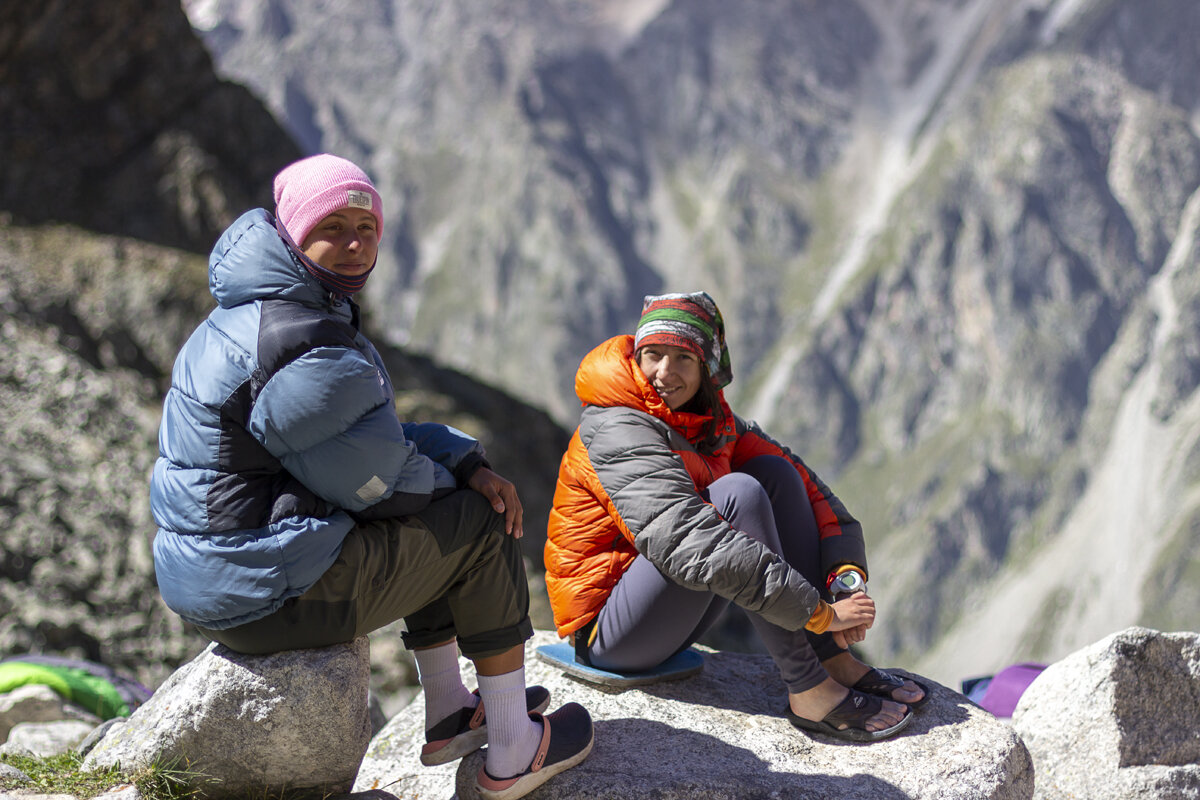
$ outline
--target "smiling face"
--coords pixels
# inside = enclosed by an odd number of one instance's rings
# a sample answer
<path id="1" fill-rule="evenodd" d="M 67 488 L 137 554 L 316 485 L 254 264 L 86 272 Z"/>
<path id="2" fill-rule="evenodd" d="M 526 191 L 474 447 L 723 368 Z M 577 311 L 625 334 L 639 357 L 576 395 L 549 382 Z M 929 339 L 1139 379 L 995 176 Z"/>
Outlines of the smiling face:
<path id="1" fill-rule="evenodd" d="M 312 230 L 301 245 L 302 252 L 319 266 L 345 276 L 358 276 L 369 270 L 375 263 L 378 251 L 378 222 L 373 214 L 364 210 L 346 207 L 327 215 Z"/>
<path id="2" fill-rule="evenodd" d="M 694 352 L 677 346 L 652 344 L 642 347 L 637 353 L 637 363 L 643 374 L 671 410 L 678 410 L 689 402 L 698 392 L 704 377 L 702 366 L 698 357 Z"/>

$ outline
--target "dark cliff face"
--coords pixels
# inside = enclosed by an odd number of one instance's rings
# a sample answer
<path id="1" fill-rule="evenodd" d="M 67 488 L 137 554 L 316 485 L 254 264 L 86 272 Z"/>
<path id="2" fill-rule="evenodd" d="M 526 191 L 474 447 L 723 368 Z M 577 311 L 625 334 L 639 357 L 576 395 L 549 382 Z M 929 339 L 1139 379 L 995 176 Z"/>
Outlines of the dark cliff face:
<path id="1" fill-rule="evenodd" d="M 248 90 L 216 79 L 208 56 L 176 2 L 5 4 L 0 11 L 0 234 L 0 318 L 5 344 L 0 362 L 0 402 L 7 418 L 0 484 L 0 653 L 65 653 L 111 664 L 153 686 L 204 642 L 161 604 L 155 583 L 149 545 L 154 532 L 148 506 L 148 477 L 155 457 L 158 412 L 176 349 L 210 307 L 203 257 L 147 243 L 206 252 L 220 231 L 245 207 L 270 201 L 270 176 L 299 152 Z"/>
<path id="2" fill-rule="evenodd" d="M 0 10 L 0 314 L 0 410 L 4 415 L 5 448 L 0 449 L 0 656 L 34 652 L 62 653 L 102 661 L 154 686 L 206 643 L 162 604 L 154 581 L 148 492 L 162 398 L 176 351 L 214 303 L 207 290 L 205 254 L 226 224 L 250 206 L 271 206 L 271 179 L 280 166 L 300 156 L 298 147 L 247 89 L 220 80 L 177 2 L 6 4 Z M 483 440 L 494 468 L 517 483 L 525 505 L 528 563 L 539 566 L 555 471 L 568 434 L 545 415 L 504 393 L 417 356 L 381 345 L 397 388 L 399 409 L 406 418 L 451 423 Z M 376 687 L 389 690 L 412 680 L 393 635 L 375 643 L 387 657 L 376 659 Z M 535 619 L 542 626 L 550 624 L 543 592 L 534 591 Z"/>
<path id="3" fill-rule="evenodd" d="M 68 221 L 95 230 L 205 252 L 218 233 L 244 208 L 270 203 L 271 179 L 278 168 L 300 155 L 297 147 L 246 88 L 217 79 L 207 51 L 194 35 L 178 2 L 117 0 L 103 3 L 6 3 L 0 11 L 0 148 L 4 161 L 0 206 L 20 222 Z"/>

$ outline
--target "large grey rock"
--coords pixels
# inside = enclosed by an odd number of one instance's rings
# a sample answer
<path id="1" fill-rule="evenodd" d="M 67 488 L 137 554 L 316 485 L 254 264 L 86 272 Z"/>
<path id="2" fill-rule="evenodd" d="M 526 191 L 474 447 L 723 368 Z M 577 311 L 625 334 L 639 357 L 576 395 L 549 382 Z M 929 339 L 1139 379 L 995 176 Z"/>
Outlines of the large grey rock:
<path id="1" fill-rule="evenodd" d="M 142 800 L 143 796 L 135 785 L 130 784 L 113 788 L 97 796 L 94 800 Z"/>
<path id="2" fill-rule="evenodd" d="M 1049 666 L 1026 690 L 1013 713 L 1013 727 L 1024 740 L 1034 760 L 1037 777 L 1035 798 L 1085 797 L 1094 800 L 1138 800 L 1142 798 L 1200 798 L 1200 633 L 1163 633 L 1135 626 L 1110 636 Z"/>
<path id="3" fill-rule="evenodd" d="M 254 790 L 318 788 L 334 792 L 349 790 L 371 736 L 368 710 L 369 644 L 364 636 L 349 644 L 263 656 L 244 656 L 214 644 L 175 673 L 123 724 L 114 726 L 84 759 L 85 769 L 119 764 L 126 771 L 156 763 L 178 763 L 213 781 L 201 787 L 209 797 L 234 796 Z"/>
<path id="4" fill-rule="evenodd" d="M 526 681 L 544 685 L 552 691 L 551 711 L 567 701 L 578 701 L 590 710 L 596 723 L 594 751 L 585 763 L 553 779 L 537 797 L 635 800 L 652 797 L 658 799 L 838 798 L 842 800 L 942 800 L 1031 798 L 1033 791 L 1032 762 L 1024 746 L 1008 727 L 955 692 L 931 683 L 932 697 L 903 735 L 865 747 L 811 737 L 793 728 L 781 715 L 786 694 L 773 664 L 766 656 L 705 651 L 705 670 L 694 678 L 623 691 L 606 691 L 571 679 L 534 657 L 535 646 L 556 641 L 552 633 L 539 631 L 526 649 Z M 425 769 L 417 760 L 423 739 L 423 700 L 419 698 L 397 715 L 372 741 L 355 784 L 356 791 L 383 788 L 399 796 L 429 798 L 473 797 L 474 778 L 482 760 L 478 754 L 458 763 Z M 467 661 L 461 661 L 465 677 L 475 674 Z"/>

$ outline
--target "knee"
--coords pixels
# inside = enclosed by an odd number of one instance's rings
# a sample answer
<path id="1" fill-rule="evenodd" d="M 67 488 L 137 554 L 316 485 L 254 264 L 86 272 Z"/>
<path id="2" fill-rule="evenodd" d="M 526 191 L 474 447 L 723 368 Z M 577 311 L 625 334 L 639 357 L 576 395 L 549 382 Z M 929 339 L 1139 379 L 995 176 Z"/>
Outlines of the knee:
<path id="1" fill-rule="evenodd" d="M 769 507 L 770 503 L 769 497 L 764 487 L 757 478 L 750 474 L 738 471 L 731 473 L 720 479 L 727 494 L 738 504 L 750 504 Z"/>
<path id="2" fill-rule="evenodd" d="M 739 467 L 739 471 L 756 481 L 764 490 L 773 503 L 793 499 L 804 503 L 808 502 L 807 488 L 803 479 L 793 463 L 784 457 L 775 455 L 762 455 L 749 460 Z"/>
<path id="3" fill-rule="evenodd" d="M 470 501 L 478 511 L 471 516 L 476 531 L 475 538 L 480 541 L 488 552 L 498 551 L 511 560 L 514 556 L 520 560 L 521 549 L 519 540 L 505 531 L 505 515 L 495 511 L 488 500 L 476 492 L 468 490 L 474 497 Z"/>
<path id="4" fill-rule="evenodd" d="M 745 462 L 738 471 L 752 476 L 761 483 L 767 480 L 775 480 L 799 477 L 795 467 L 790 461 L 782 456 L 768 454 L 755 457 Z"/>
<path id="5" fill-rule="evenodd" d="M 751 475 L 735 472 L 721 478 L 723 498 L 723 502 L 718 504 L 718 510 L 729 522 L 755 538 L 762 538 L 755 532 L 766 526 L 767 521 L 773 519 L 773 509 L 771 500 L 765 488 Z"/>
<path id="6" fill-rule="evenodd" d="M 721 484 L 731 496 L 743 501 L 748 500 L 754 501 L 759 498 L 767 499 L 767 492 L 755 476 L 738 470 L 737 473 L 731 473 L 721 478 Z"/>

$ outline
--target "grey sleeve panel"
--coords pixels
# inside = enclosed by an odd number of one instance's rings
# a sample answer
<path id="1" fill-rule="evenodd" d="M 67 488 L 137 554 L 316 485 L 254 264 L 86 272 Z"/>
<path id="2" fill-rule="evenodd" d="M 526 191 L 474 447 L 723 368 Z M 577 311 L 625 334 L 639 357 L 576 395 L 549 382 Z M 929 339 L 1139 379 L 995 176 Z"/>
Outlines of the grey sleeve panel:
<path id="1" fill-rule="evenodd" d="M 588 408 L 581 419 L 580 435 L 598 479 L 633 537 L 636 548 L 667 577 L 686 588 L 713 592 L 783 628 L 794 630 L 804 627 L 817 605 L 819 594 L 803 577 L 766 546 L 734 529 L 698 494 L 679 454 L 671 450 L 672 428 L 651 416 L 632 409 Z"/>

